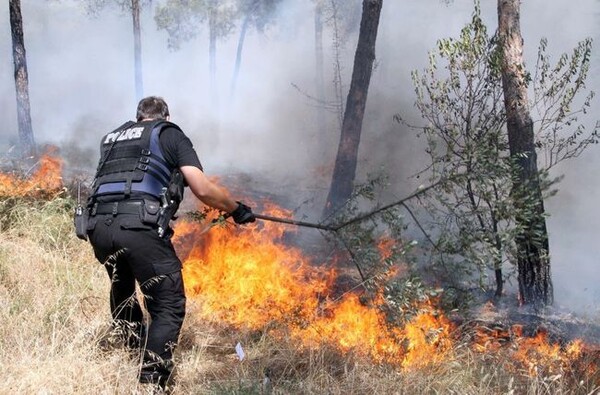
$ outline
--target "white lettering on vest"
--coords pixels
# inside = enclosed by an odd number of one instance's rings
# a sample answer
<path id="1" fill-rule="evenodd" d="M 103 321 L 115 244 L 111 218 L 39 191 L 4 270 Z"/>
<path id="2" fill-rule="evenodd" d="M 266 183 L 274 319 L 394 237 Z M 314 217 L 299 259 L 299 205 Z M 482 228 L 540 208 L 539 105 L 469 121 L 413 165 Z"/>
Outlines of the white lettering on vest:
<path id="1" fill-rule="evenodd" d="M 119 132 L 119 131 L 108 134 L 104 140 L 103 144 L 108 144 L 112 143 L 116 140 L 117 141 L 140 139 L 142 135 L 144 128 L 142 127 L 133 127 L 135 128 L 130 128 Z"/>

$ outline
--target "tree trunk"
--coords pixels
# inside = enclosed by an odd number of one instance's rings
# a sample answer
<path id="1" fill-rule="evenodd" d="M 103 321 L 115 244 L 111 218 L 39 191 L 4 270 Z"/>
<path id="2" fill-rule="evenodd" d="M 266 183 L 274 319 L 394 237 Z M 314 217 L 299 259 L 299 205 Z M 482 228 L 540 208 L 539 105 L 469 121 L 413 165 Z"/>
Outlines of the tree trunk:
<path id="1" fill-rule="evenodd" d="M 250 13 L 245 16 L 241 29 L 237 47 L 236 58 L 232 80 L 231 84 L 229 101 L 232 103 L 235 92 L 240 69 L 241 65 L 242 55 L 245 38 L 247 31 L 250 19 Z"/>
<path id="2" fill-rule="evenodd" d="M 325 133 L 325 111 L 324 107 L 325 103 L 324 74 L 324 61 L 323 38 L 323 6 L 319 1 L 315 6 L 315 57 L 316 65 L 315 63 L 316 79 L 315 77 L 317 100 L 318 100 L 317 113 L 317 135 L 322 137 Z"/>
<path id="3" fill-rule="evenodd" d="M 216 81 L 216 59 L 217 23 L 217 4 L 215 0 L 211 1 L 209 16 L 209 85 L 211 102 L 214 110 L 218 109 L 218 99 Z"/>
<path id="4" fill-rule="evenodd" d="M 327 216 L 333 212 L 349 199 L 353 191 L 358 152 L 367 97 L 375 56 L 375 49 L 377 32 L 383 0 L 363 0 L 362 16 L 357 47 L 354 60 L 352 79 L 347 99 L 339 144 L 330 188 L 324 212 Z"/>
<path id="5" fill-rule="evenodd" d="M 141 46 L 140 12 L 140 5 L 139 0 L 132 0 L 133 33 L 134 35 L 134 57 L 135 61 L 134 65 L 135 81 L 135 86 L 136 96 L 137 102 L 143 98 L 143 87 L 142 64 L 142 60 L 141 55 L 142 51 Z"/>
<path id="6" fill-rule="evenodd" d="M 496 289 L 495 296 L 498 298 L 502 297 L 503 291 L 503 286 L 504 282 L 502 268 L 502 259 L 501 255 L 502 247 L 502 241 L 497 229 L 497 222 L 494 218 L 494 224 L 495 244 L 497 252 L 494 257 L 494 269 L 496 285 Z"/>
<path id="7" fill-rule="evenodd" d="M 516 164 L 516 170 L 513 185 L 513 195 L 517 204 L 516 222 L 521 230 L 516 237 L 519 293 L 521 303 L 537 306 L 548 305 L 553 302 L 553 292 L 550 272 L 549 245 L 544 213 L 544 207 L 537 166 L 533 125 L 528 106 L 527 85 L 523 60 L 523 41 L 520 31 L 520 0 L 498 0 L 499 35 L 502 51 L 502 61 L 501 66 L 504 97 L 507 116 L 507 125 L 510 153 Z"/>
<path id="8" fill-rule="evenodd" d="M 21 147 L 21 152 L 24 158 L 35 157 L 36 153 L 32 127 L 30 103 L 28 85 L 28 77 L 26 57 L 21 10 L 20 0 L 9 0 L 9 6 L 10 20 L 13 50 L 14 74 L 16 93 L 18 129 Z"/>

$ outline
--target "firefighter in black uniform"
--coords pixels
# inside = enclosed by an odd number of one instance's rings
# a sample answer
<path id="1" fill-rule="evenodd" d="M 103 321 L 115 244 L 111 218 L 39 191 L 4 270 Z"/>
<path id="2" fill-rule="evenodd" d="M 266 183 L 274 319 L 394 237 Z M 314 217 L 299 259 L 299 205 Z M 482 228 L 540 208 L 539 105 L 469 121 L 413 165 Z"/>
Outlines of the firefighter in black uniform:
<path id="1" fill-rule="evenodd" d="M 181 271 L 182 265 L 176 254 L 170 239 L 172 232 L 168 224 L 183 197 L 183 189 L 186 184 L 198 199 L 209 206 L 229 213 L 236 223 L 241 224 L 256 221 L 249 207 L 232 199 L 226 190 L 212 182 L 204 175 L 200 162 L 191 142 L 177 125 L 169 122 L 168 106 L 162 98 L 153 96 L 140 100 L 137 110 L 137 122 L 127 122 L 101 139 L 101 155 L 89 203 L 88 235 L 96 257 L 106 268 L 111 281 L 110 305 L 115 326 L 133 331 L 130 346 L 138 339 L 144 354 L 139 380 L 143 383 L 154 383 L 164 387 L 172 372 L 172 356 L 185 315 L 185 297 Z M 144 328 L 142 312 L 135 296 L 135 283 L 136 279 L 142 291 L 151 322 L 148 328 Z"/>

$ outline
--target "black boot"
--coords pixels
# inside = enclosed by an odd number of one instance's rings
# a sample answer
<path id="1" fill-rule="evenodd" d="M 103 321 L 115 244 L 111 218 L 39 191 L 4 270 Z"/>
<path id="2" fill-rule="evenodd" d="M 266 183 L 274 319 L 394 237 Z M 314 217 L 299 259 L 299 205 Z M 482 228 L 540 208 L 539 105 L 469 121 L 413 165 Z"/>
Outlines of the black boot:
<path id="1" fill-rule="evenodd" d="M 169 385 L 172 385 L 174 363 L 170 360 L 165 360 L 156 354 L 148 350 L 144 354 L 144 362 L 141 367 L 139 379 L 140 383 L 147 384 L 154 384 L 162 390 L 166 391 Z"/>

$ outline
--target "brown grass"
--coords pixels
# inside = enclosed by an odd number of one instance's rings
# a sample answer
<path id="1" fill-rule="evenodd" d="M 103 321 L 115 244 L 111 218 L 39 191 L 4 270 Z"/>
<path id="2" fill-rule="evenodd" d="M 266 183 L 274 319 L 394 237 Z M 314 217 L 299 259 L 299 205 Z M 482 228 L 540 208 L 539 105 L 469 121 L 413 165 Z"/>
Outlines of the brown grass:
<path id="1" fill-rule="evenodd" d="M 109 324 L 108 289 L 109 285 L 104 269 L 96 262 L 89 245 L 73 235 L 70 209 L 72 202 L 56 199 L 50 202 L 31 202 L 16 204 L 1 212 L 0 256 L 0 361 L 2 368 L 0 394 L 122 394 L 145 393 L 136 380 L 139 361 L 122 349 L 104 351 L 97 345 Z M 301 349 L 289 339 L 276 338 L 267 331 L 241 331 L 198 319 L 199 300 L 190 300 L 177 354 L 177 382 L 172 390 L 176 394 L 296 394 L 593 394 L 597 389 L 583 377 L 576 380 L 565 375 L 531 378 L 523 370 L 504 368 L 512 362 L 499 355 L 483 355 L 473 352 L 465 343 L 457 342 L 452 357 L 442 364 L 415 371 L 402 371 L 393 367 L 376 365 L 356 355 L 343 355 L 327 344 L 312 350 Z M 237 357 L 233 348 L 239 341 L 244 348 L 247 357 L 241 362 Z M 265 384 L 267 375 L 271 383 Z"/>

